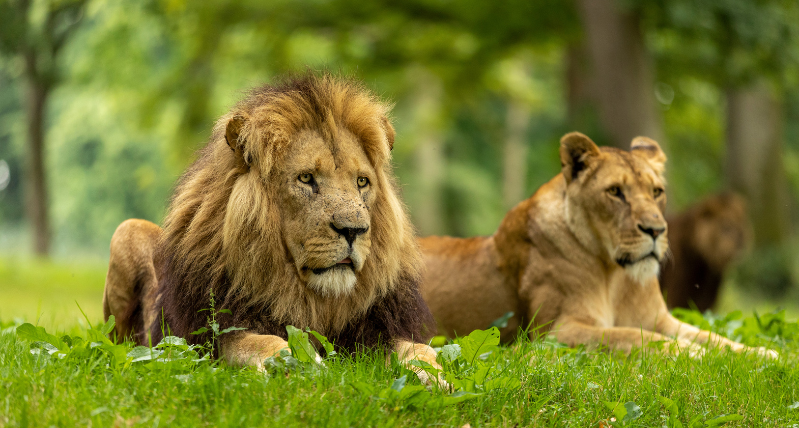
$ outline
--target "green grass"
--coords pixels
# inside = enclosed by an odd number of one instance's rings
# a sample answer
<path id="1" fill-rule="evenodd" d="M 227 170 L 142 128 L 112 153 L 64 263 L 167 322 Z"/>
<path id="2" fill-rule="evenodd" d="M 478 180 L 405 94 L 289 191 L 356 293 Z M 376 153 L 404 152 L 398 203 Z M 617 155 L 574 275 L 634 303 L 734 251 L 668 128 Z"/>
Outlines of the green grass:
<path id="1" fill-rule="evenodd" d="M 732 313 L 726 317 L 705 316 L 689 311 L 676 314 L 685 320 L 753 345 L 767 345 L 781 353 L 775 361 L 713 349 L 700 359 L 654 353 L 647 349 L 630 356 L 566 348 L 548 339 L 497 347 L 484 360 L 447 366 L 448 375 L 465 379 L 481 367 L 491 369 L 486 378 L 471 388 L 480 395 L 453 405 L 443 399 L 452 393 L 433 389 L 428 395 L 412 374 L 399 392 L 400 380 L 410 372 L 373 350 L 356 356 L 336 355 L 325 360 L 325 369 L 302 363 L 292 370 L 274 369 L 270 375 L 184 355 L 168 363 L 133 361 L 133 345 L 102 345 L 100 326 L 90 330 L 73 301 L 77 300 L 92 322 L 101 319 L 101 292 L 105 267 L 97 263 L 76 267 L 32 261 L 0 261 L 0 427 L 99 426 L 340 426 L 530 426 L 548 427 L 669 426 L 712 426 L 714 417 L 733 415 L 725 426 L 748 427 L 799 427 L 799 324 L 785 320 L 783 313 L 751 314 Z M 69 333 L 71 345 L 61 343 L 62 351 L 49 356 L 42 346 L 16 330 L 15 316 L 46 327 L 50 333 Z M 632 410 L 625 422 L 622 409 Z"/>
<path id="2" fill-rule="evenodd" d="M 652 353 L 647 350 L 628 357 L 566 348 L 549 340 L 523 341 L 511 347 L 497 347 L 482 364 L 493 367 L 475 399 L 452 405 L 433 400 L 419 404 L 382 393 L 407 371 L 374 351 L 351 356 L 337 355 L 327 359 L 326 367 L 265 374 L 208 361 L 192 362 L 191 357 L 169 363 L 117 361 L 88 344 L 63 358 L 30 351 L 38 345 L 19 336 L 13 326 L 7 326 L 0 340 L 0 426 L 308 426 L 461 426 L 465 424 L 500 426 L 610 426 L 614 416 L 618 426 L 664 426 L 672 415 L 684 426 L 703 426 L 722 415 L 738 415 L 727 426 L 792 426 L 799 423 L 799 351 L 795 339 L 777 339 L 781 357 L 775 361 L 713 349 L 701 359 Z M 619 411 L 626 405 L 630 408 L 640 407 L 640 416 L 623 424 Z M 491 379 L 518 379 L 517 385 L 486 387 Z M 763 334 L 752 332 L 747 342 L 767 343 Z M 796 323 L 784 323 L 784 333 L 795 334 Z M 99 341 L 96 331 L 83 332 L 82 337 Z M 663 398 L 673 401 L 677 411 L 664 405 Z M 444 397 L 446 392 L 433 390 L 431 397 Z M 419 384 L 411 375 L 405 388 Z"/>
<path id="3" fill-rule="evenodd" d="M 0 319 L 5 320 L 22 319 L 45 327 L 49 330 L 59 330 L 71 328 L 84 321 L 76 303 L 84 310 L 91 320 L 100 320 L 103 316 L 101 303 L 107 265 L 103 262 L 57 263 L 27 258 L 14 258 L 0 257 Z"/>

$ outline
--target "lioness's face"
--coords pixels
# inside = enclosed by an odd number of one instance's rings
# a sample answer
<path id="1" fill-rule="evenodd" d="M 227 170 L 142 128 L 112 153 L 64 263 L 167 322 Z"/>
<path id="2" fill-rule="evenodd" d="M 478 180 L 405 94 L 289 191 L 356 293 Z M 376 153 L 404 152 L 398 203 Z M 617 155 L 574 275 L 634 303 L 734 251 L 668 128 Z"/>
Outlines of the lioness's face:
<path id="1" fill-rule="evenodd" d="M 659 264 L 668 249 L 667 226 L 663 213 L 666 204 L 665 183 L 662 175 L 665 158 L 655 142 L 647 139 L 636 144 L 636 139 L 630 152 L 604 147 L 581 157 L 582 169 L 571 181 L 567 189 L 570 226 L 592 236 L 583 236 L 582 240 L 595 243 L 594 247 L 611 262 L 623 267 L 631 278 L 642 283 L 658 274 Z"/>
<path id="2" fill-rule="evenodd" d="M 350 292 L 356 284 L 357 273 L 361 271 L 369 254 L 371 245 L 370 210 L 379 192 L 375 171 L 361 145 L 349 131 L 341 127 L 332 141 L 326 141 L 318 132 L 307 130 L 298 133 L 291 151 L 285 155 L 277 172 L 280 176 L 282 203 L 281 208 L 285 242 L 300 277 L 311 288 L 323 295 L 337 296 Z"/>

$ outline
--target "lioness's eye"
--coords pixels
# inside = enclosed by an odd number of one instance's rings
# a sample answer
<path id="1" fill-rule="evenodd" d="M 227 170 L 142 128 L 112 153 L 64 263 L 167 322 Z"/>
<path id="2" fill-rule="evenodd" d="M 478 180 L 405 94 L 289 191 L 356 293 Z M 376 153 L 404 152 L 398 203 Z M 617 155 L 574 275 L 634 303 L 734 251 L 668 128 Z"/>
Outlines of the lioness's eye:
<path id="1" fill-rule="evenodd" d="M 312 174 L 306 173 L 299 175 L 298 178 L 301 182 L 306 183 L 306 184 L 311 182 L 313 179 L 313 178 Z"/>
<path id="2" fill-rule="evenodd" d="M 653 192 L 655 198 L 657 198 L 663 194 L 664 190 L 665 189 L 659 188 L 655 188 Z"/>
<path id="3" fill-rule="evenodd" d="M 360 177 L 357 179 L 357 183 L 360 188 L 362 188 L 369 184 L 369 179 L 366 177 Z"/>
<path id="4" fill-rule="evenodd" d="M 609 188 L 608 187 L 607 191 L 611 196 L 615 196 L 617 197 L 622 195 L 622 192 L 619 186 L 613 186 Z"/>

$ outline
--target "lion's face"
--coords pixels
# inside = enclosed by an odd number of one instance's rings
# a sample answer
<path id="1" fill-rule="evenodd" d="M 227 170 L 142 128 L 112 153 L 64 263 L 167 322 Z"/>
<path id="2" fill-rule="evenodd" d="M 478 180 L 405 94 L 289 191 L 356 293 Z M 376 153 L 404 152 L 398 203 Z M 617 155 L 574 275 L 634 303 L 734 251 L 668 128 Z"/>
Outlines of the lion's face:
<path id="1" fill-rule="evenodd" d="M 371 241 L 371 208 L 379 191 L 375 171 L 362 147 L 350 132 L 341 127 L 333 142 L 327 142 L 318 132 L 303 130 L 296 135 L 293 149 L 286 154 L 276 172 L 280 184 L 281 216 L 285 242 L 301 280 L 322 295 L 339 295 L 349 293 L 356 284 L 356 274 L 361 271 L 370 253 Z"/>
<path id="2" fill-rule="evenodd" d="M 567 223 L 582 244 L 609 263 L 614 263 L 624 268 L 631 278 L 642 283 L 658 274 L 659 264 L 668 249 L 667 226 L 663 213 L 666 201 L 663 173 L 665 157 L 656 142 L 646 138 L 639 137 L 633 141 L 630 153 L 610 147 L 600 149 L 589 139 L 581 134 L 573 133 L 567 135 L 561 142 L 561 155 L 564 176 L 567 182 Z"/>
<path id="3" fill-rule="evenodd" d="M 694 248 L 716 271 L 723 271 L 725 267 L 745 250 L 751 238 L 751 234 L 745 201 L 738 195 L 728 193 L 710 197 L 697 206 L 692 214 L 694 223 L 692 227 L 691 241 Z"/>

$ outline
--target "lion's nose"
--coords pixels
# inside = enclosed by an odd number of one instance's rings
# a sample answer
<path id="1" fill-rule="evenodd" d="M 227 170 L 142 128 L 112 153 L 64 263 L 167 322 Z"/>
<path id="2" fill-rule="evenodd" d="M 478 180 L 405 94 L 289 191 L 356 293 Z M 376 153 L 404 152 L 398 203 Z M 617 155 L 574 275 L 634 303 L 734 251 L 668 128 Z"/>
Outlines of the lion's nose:
<path id="1" fill-rule="evenodd" d="M 334 223 L 330 223 L 331 228 L 337 233 L 345 238 L 348 243 L 351 247 L 357 236 L 364 233 L 368 230 L 368 226 L 362 228 L 352 227 L 348 227 L 338 228 Z"/>
<path id="2" fill-rule="evenodd" d="M 651 236 L 654 240 L 658 238 L 666 229 L 665 227 L 649 227 L 639 224 L 638 226 L 639 230 L 640 230 L 646 234 Z"/>

